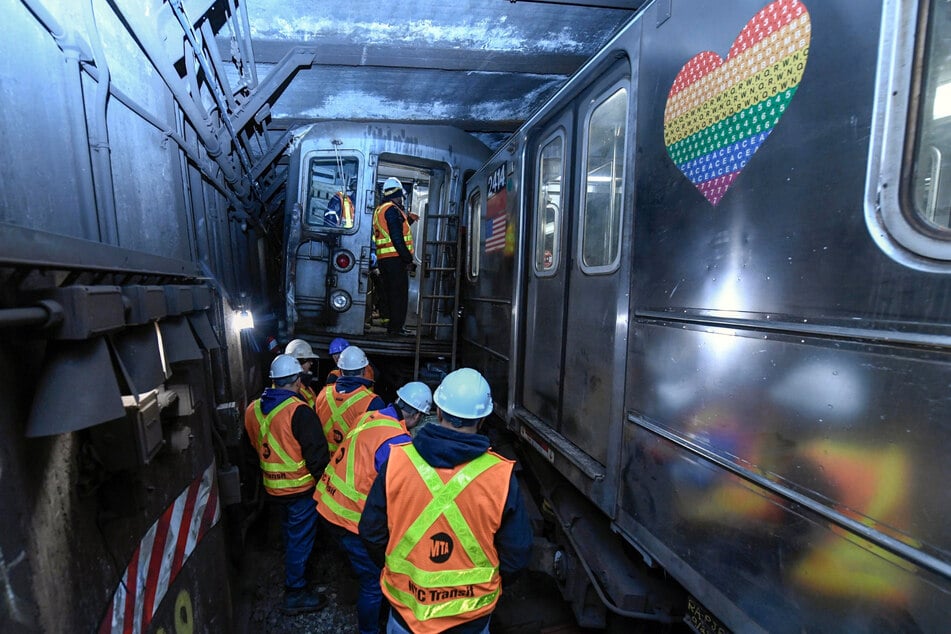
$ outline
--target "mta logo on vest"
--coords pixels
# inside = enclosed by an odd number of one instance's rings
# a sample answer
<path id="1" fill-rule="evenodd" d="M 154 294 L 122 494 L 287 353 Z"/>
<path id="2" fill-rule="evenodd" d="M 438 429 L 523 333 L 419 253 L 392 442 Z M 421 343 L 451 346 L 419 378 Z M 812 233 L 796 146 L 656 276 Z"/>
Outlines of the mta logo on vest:
<path id="1" fill-rule="evenodd" d="M 444 563 L 450 558 L 454 546 L 453 541 L 449 535 L 443 532 L 431 536 L 430 558 L 431 562 L 439 564 Z"/>

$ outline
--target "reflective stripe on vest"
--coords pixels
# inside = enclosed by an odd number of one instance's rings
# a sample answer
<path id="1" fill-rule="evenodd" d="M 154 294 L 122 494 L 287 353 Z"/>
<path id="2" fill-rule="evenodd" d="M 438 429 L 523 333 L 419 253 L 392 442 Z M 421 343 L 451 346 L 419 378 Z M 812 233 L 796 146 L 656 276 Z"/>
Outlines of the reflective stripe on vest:
<path id="1" fill-rule="evenodd" d="M 348 196 L 342 192 L 337 192 L 336 195 L 340 200 L 342 217 L 342 226 L 345 228 L 352 228 L 354 223 L 354 209 L 353 204 L 349 196 Z"/>
<path id="2" fill-rule="evenodd" d="M 327 439 L 329 453 L 333 455 L 340 443 L 334 441 L 331 431 L 335 425 L 341 430 L 342 435 L 344 439 L 350 431 L 350 427 L 343 416 L 351 406 L 366 398 L 372 398 L 372 392 L 362 387 L 356 390 L 345 400 L 338 405 L 335 396 L 335 384 L 327 386 L 324 391 L 325 401 L 330 413 L 327 421 L 323 422 L 323 433 Z"/>
<path id="3" fill-rule="evenodd" d="M 316 394 L 314 390 L 308 386 L 302 385 L 301 388 L 300 393 L 302 397 L 310 407 L 311 409 L 315 409 L 316 401 Z"/>
<path id="4" fill-rule="evenodd" d="M 466 464 L 444 484 L 439 475 L 419 454 L 410 443 L 393 450 L 403 450 L 432 495 L 432 499 L 386 557 L 386 568 L 389 572 L 407 576 L 414 585 L 424 592 L 432 588 L 461 588 L 454 595 L 463 598 L 453 598 L 426 605 L 421 604 L 414 594 L 400 590 L 390 583 L 385 572 L 382 579 L 387 591 L 411 611 L 419 621 L 464 614 L 495 603 L 499 594 L 499 588 L 480 597 L 466 596 L 466 587 L 496 581 L 499 568 L 491 562 L 456 504 L 456 497 L 480 475 L 503 460 L 488 452 Z M 440 516 L 445 517 L 459 542 L 473 564 L 470 568 L 433 572 L 420 569 L 408 561 L 408 556 Z"/>
<path id="5" fill-rule="evenodd" d="M 406 432 L 401 422 L 386 415 L 379 415 L 374 411 L 365 414 L 337 450 L 336 459 L 329 464 L 317 485 L 318 510 L 326 519 L 355 533 L 364 507 L 368 491 L 362 492 L 356 488 L 358 443 L 364 442 L 365 432 L 374 429 L 389 428 L 396 432 L 383 439 L 383 441 Z M 359 468 L 365 470 L 372 469 L 375 475 L 375 467 L 373 463 L 376 446 L 369 456 L 369 464 L 361 464 Z M 340 502 L 328 491 L 328 487 L 341 495 L 345 499 Z M 346 461 L 343 470 L 343 478 L 340 474 L 339 463 L 344 457 Z"/>
<path id="6" fill-rule="evenodd" d="M 390 207 L 395 207 L 402 217 L 403 240 L 410 254 L 414 253 L 413 239 L 406 213 L 392 202 L 386 202 L 376 209 L 373 219 L 373 233 L 377 258 L 382 259 L 395 257 L 399 255 L 394 247 L 385 218 L 385 212 Z"/>
<path id="7" fill-rule="evenodd" d="M 314 478 L 307 469 L 305 460 L 293 460 L 270 431 L 271 425 L 276 416 L 287 408 L 294 405 L 303 405 L 303 403 L 291 397 L 281 403 L 265 416 L 261 407 L 261 399 L 255 401 L 253 410 L 257 420 L 259 432 L 258 437 L 259 446 L 267 445 L 272 453 L 279 458 L 280 462 L 271 462 L 259 455 L 259 460 L 263 475 L 263 482 L 266 490 L 274 490 L 275 494 L 282 494 L 281 490 L 304 486 L 309 487 L 313 485 Z M 267 474 L 284 474 L 279 478 L 269 478 Z"/>

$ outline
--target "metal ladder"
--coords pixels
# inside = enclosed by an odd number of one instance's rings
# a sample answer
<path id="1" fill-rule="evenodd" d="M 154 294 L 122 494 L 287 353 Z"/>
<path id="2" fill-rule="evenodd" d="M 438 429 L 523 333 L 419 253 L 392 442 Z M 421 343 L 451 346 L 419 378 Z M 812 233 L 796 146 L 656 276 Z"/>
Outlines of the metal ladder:
<path id="1" fill-rule="evenodd" d="M 414 378 L 419 379 L 421 348 L 424 332 L 432 332 L 433 338 L 442 329 L 451 328 L 451 343 L 450 368 L 456 366 L 459 295 L 460 290 L 459 221 L 458 214 L 454 213 L 456 203 L 450 203 L 450 213 L 425 214 L 422 220 L 421 234 L 422 250 L 421 265 L 419 269 L 420 281 L 420 308 L 417 322 L 414 361 Z M 426 278 L 431 274 L 435 276 L 431 293 Z"/>

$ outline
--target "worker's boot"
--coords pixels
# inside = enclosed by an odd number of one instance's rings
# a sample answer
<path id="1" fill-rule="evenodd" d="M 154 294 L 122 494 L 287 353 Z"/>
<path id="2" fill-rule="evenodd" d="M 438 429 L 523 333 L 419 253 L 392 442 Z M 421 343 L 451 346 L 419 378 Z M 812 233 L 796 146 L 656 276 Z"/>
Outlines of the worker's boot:
<path id="1" fill-rule="evenodd" d="M 292 615 L 317 611 L 326 606 L 326 597 L 314 591 L 309 591 L 305 588 L 293 589 L 285 588 L 285 593 L 282 610 L 286 614 Z"/>

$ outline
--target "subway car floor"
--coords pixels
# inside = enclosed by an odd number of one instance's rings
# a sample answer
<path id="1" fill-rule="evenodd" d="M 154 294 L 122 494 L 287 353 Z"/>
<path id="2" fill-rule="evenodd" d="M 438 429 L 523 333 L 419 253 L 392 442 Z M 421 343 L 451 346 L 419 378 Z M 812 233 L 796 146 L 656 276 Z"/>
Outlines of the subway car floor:
<path id="1" fill-rule="evenodd" d="M 326 608 L 314 613 L 290 616 L 281 611 L 283 592 L 283 554 L 278 514 L 267 509 L 248 530 L 242 559 L 239 566 L 237 582 L 232 586 L 236 634 L 348 634 L 356 631 L 356 613 L 357 583 L 344 554 L 325 536 L 318 533 L 315 549 L 308 568 L 311 581 L 327 598 Z M 690 631 L 683 625 L 670 626 L 624 619 L 609 619 L 608 628 L 602 631 L 577 627 L 570 608 L 562 599 L 552 578 L 540 573 L 526 572 L 504 591 L 493 617 L 491 628 L 492 634 L 593 634 L 597 632 L 660 634 L 685 634 Z"/>

